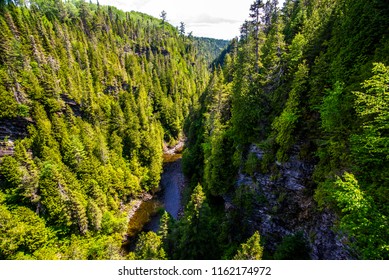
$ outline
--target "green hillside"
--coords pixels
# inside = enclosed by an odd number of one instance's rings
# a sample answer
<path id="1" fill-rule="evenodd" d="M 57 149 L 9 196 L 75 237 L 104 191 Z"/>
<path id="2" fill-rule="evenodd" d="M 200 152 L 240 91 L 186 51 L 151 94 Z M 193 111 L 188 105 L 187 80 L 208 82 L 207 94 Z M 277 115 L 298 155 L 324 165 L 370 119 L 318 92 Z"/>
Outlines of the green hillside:
<path id="1" fill-rule="evenodd" d="M 21 2 L 5 4 L 2 0 L 0 7 L 0 107 L 2 151 L 1 165 L 0 258 L 11 259 L 108 259 L 122 258 L 121 245 L 127 221 L 123 206 L 143 193 L 158 188 L 162 166 L 162 141 L 173 143 L 181 136 L 183 122 L 208 81 L 208 66 L 198 53 L 192 41 L 179 35 L 175 28 L 152 17 L 135 12 L 125 13 L 114 8 L 90 4 L 80 1 L 31 1 L 28 7 Z"/>
<path id="2" fill-rule="evenodd" d="M 0 259 L 330 259 L 389 259 L 389 24 L 389 7 L 385 0 L 287 0 L 281 9 L 277 0 L 254 0 L 248 13 L 248 20 L 242 24 L 240 36 L 229 42 L 186 35 L 166 22 L 138 12 L 124 12 L 115 8 L 81 1 L 4 1 L 0 2 Z M 162 210 L 159 230 L 155 232 L 144 230 L 130 240 L 130 245 L 124 248 L 127 229 L 132 222 L 128 209 L 143 199 L 153 196 L 159 187 L 163 171 L 163 149 L 181 142 L 186 141 L 181 166 L 189 182 L 180 185 L 183 205 L 177 220 Z M 181 174 L 180 160 L 176 171 L 170 174 Z"/>

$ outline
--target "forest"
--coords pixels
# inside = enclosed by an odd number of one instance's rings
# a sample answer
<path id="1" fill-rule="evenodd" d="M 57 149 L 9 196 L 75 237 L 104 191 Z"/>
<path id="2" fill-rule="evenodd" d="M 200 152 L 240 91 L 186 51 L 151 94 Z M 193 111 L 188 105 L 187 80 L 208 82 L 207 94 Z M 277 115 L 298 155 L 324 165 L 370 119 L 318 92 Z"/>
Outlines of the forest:
<path id="1" fill-rule="evenodd" d="M 62 1 L 48 0 L 0 0 L 0 259 L 26 260 L 115 259 L 231 259 L 244 260 L 275 259 L 389 259 L 389 7 L 385 0 L 286 0 L 282 8 L 276 0 L 255 0 L 247 12 L 249 19 L 242 24 L 240 36 L 228 42 L 206 38 L 198 38 L 168 23 L 163 15 L 161 20 L 138 12 L 124 12 L 113 7 L 76 0 Z M 163 170 L 163 147 L 173 145 L 186 138 L 181 166 L 188 182 L 182 198 L 185 206 L 178 220 L 164 211 L 158 231 L 141 231 L 130 249 L 122 247 L 128 225 L 128 205 L 137 198 L 158 191 Z"/>

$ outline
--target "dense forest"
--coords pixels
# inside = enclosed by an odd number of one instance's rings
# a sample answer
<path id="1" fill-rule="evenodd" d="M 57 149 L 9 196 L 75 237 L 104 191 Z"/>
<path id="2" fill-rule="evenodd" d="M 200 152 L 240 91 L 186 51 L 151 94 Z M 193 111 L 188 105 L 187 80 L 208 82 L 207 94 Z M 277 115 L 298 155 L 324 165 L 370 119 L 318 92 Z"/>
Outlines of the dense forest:
<path id="1" fill-rule="evenodd" d="M 223 221 L 224 228 L 216 235 L 222 257 L 231 258 L 241 243 L 259 229 L 264 249 L 264 258 L 285 259 L 326 258 L 389 259 L 388 195 L 389 185 L 389 136 L 388 132 L 389 116 L 389 7 L 385 1 L 343 0 L 287 0 L 282 9 L 278 8 L 278 1 L 255 0 L 250 9 L 249 18 L 242 26 L 240 37 L 232 41 L 227 51 L 219 58 L 208 85 L 186 128 L 189 141 L 184 156 L 184 170 L 194 185 L 200 182 L 213 210 L 222 200 L 226 207 L 217 219 Z M 330 234 L 335 234 L 334 247 L 319 244 L 329 240 Z M 322 233 L 329 216 L 332 217 L 327 232 Z"/>
<path id="2" fill-rule="evenodd" d="M 131 199 L 157 188 L 162 170 L 162 142 L 173 143 L 181 136 L 183 122 L 208 81 L 208 69 L 205 60 L 199 55 L 194 41 L 180 33 L 168 23 L 137 12 L 126 13 L 113 8 L 77 1 L 29 1 L 28 5 L 22 1 L 0 1 L 0 77 L 1 175 L 0 198 L 0 259 L 109 259 L 122 258 L 121 244 L 127 225 L 127 216 L 123 208 Z"/>
<path id="3" fill-rule="evenodd" d="M 167 21 L 136 12 L 124 12 L 114 8 L 77 0 L 67 1 L 0 1 L 0 259 L 347 259 L 389 259 L 388 191 L 389 187 L 389 8 L 385 0 L 287 0 L 281 9 L 277 0 L 255 0 L 248 12 L 249 19 L 242 24 L 240 36 L 230 42 L 194 37 L 170 25 Z M 122 246 L 128 223 L 127 207 L 133 200 L 158 189 L 162 171 L 163 145 L 172 145 L 187 136 L 183 158 L 183 170 L 189 181 L 184 197 L 185 207 L 179 220 L 175 220 L 166 212 L 162 215 L 159 230 L 140 233 L 130 252 Z"/>

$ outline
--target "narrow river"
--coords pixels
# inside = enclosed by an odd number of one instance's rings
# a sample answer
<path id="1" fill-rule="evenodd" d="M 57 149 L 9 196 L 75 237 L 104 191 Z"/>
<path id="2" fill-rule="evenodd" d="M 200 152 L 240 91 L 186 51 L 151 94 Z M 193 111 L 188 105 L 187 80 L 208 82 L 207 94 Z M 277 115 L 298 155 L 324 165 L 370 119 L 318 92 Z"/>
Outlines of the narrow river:
<path id="1" fill-rule="evenodd" d="M 161 176 L 160 189 L 157 193 L 155 193 L 152 199 L 143 202 L 130 219 L 127 232 L 128 240 L 129 244 L 133 243 L 139 233 L 143 231 L 158 231 L 159 227 L 159 221 L 165 209 L 174 219 L 178 219 L 182 205 L 182 191 L 185 186 L 185 178 L 182 171 L 182 149 L 183 143 L 182 143 L 164 153 L 164 159 L 163 172 Z"/>

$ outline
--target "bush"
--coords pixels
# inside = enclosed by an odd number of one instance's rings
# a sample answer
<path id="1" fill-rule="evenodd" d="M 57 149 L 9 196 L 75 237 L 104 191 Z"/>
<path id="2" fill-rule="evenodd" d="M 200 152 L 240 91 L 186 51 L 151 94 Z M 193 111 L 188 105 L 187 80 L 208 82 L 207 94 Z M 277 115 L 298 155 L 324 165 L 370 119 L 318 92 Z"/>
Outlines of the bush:
<path id="1" fill-rule="evenodd" d="M 309 247 L 302 233 L 299 232 L 293 235 L 285 236 L 280 244 L 278 245 L 274 255 L 274 259 L 279 260 L 310 260 L 309 251 Z"/>

